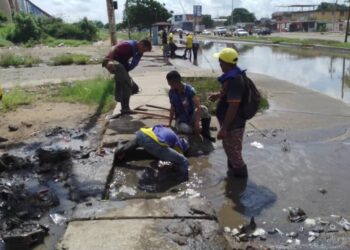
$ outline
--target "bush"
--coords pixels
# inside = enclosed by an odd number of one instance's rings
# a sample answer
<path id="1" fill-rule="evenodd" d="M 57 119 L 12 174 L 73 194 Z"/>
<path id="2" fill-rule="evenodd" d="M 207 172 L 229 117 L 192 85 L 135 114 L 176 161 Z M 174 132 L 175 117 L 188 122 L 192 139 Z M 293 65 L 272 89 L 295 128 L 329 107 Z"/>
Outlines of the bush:
<path id="1" fill-rule="evenodd" d="M 63 65 L 69 65 L 74 64 L 81 65 L 85 65 L 89 63 L 91 56 L 79 54 L 63 54 L 52 58 L 54 66 Z"/>
<path id="2" fill-rule="evenodd" d="M 0 104 L 0 112 L 6 112 L 11 110 L 15 110 L 18 106 L 30 104 L 32 100 L 32 96 L 29 94 L 24 90 L 19 87 L 15 87 L 15 88 L 5 93 L 4 91 L 3 96 L 3 98 L 1 103 Z"/>
<path id="3" fill-rule="evenodd" d="M 40 40 L 40 39 L 42 35 L 42 31 L 40 25 L 39 19 L 31 15 L 26 14 L 22 13 L 17 13 L 14 18 L 15 28 L 13 32 L 13 33 L 8 36 L 8 40 L 9 40 L 16 43 L 23 43 L 27 42 L 31 40 L 37 41 Z"/>
<path id="4" fill-rule="evenodd" d="M 3 25 L 1 24 L 7 22 L 7 18 L 3 12 L 1 10 L 0 13 L 0 25 Z"/>
<path id="5" fill-rule="evenodd" d="M 19 66 L 32 67 L 32 66 L 41 62 L 41 60 L 37 58 L 33 58 L 31 55 L 19 56 L 12 53 L 5 53 L 0 56 L 0 66 L 3 67 L 7 67 L 12 66 L 17 67 Z"/>

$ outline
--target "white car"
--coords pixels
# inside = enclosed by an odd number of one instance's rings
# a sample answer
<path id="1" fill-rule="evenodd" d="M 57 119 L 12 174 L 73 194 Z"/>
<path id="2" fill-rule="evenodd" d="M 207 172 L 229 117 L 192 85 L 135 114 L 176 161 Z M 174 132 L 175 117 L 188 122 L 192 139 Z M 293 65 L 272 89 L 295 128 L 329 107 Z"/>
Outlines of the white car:
<path id="1" fill-rule="evenodd" d="M 205 35 L 211 35 L 211 31 L 207 30 L 203 30 L 202 34 Z"/>
<path id="2" fill-rule="evenodd" d="M 249 34 L 246 30 L 242 29 L 236 29 L 234 32 L 234 36 L 248 36 Z"/>
<path id="3" fill-rule="evenodd" d="M 213 31 L 214 33 L 214 35 L 225 35 L 227 31 L 228 30 L 224 27 L 218 27 Z"/>

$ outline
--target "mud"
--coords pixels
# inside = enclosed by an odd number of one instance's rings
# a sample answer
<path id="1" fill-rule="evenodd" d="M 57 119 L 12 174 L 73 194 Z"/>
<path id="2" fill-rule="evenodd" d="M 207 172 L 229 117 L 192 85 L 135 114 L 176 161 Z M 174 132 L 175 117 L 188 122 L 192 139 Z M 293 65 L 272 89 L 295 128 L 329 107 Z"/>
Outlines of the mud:
<path id="1" fill-rule="evenodd" d="M 64 232 L 67 223 L 77 202 L 80 202 L 88 196 L 81 195 L 78 188 L 81 184 L 76 182 L 74 171 L 79 165 L 83 165 L 88 162 L 96 168 L 105 157 L 95 155 L 96 147 L 90 146 L 97 136 L 92 129 L 89 133 L 76 129 L 68 129 L 60 127 L 56 127 L 38 134 L 35 138 L 23 142 L 25 146 L 11 149 L 0 156 L 0 194 L 1 198 L 0 209 L 0 234 L 8 249 L 28 249 L 45 241 L 42 245 L 47 249 L 54 249 L 55 244 Z M 90 197 L 97 197 L 101 198 L 104 191 L 106 176 L 99 190 L 89 193 Z M 47 234 L 49 237 L 44 238 Z"/>

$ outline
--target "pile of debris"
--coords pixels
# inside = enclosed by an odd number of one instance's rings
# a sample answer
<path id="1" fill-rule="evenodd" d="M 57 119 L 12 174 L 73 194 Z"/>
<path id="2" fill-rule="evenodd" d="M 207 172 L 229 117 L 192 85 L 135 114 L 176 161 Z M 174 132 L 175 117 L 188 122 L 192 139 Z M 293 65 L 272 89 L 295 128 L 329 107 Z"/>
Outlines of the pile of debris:
<path id="1" fill-rule="evenodd" d="M 255 222 L 254 217 L 252 217 L 250 223 L 246 225 L 241 225 L 237 228 L 230 229 L 229 227 L 225 227 L 224 230 L 226 234 L 231 236 L 238 242 L 247 242 L 255 239 L 259 239 L 262 241 L 267 241 L 267 235 L 273 235 L 277 234 L 281 237 L 286 237 L 285 245 L 292 245 L 290 244 L 300 245 L 303 238 L 307 238 L 307 242 L 310 243 L 314 241 L 323 234 L 332 233 L 338 233 L 342 228 L 345 232 L 350 231 L 350 222 L 346 219 L 340 216 L 335 215 L 331 215 L 329 220 L 324 220 L 320 218 L 312 219 L 314 218 L 307 218 L 307 216 L 303 209 L 290 207 L 288 209 L 288 220 L 292 223 L 299 223 L 303 222 L 303 225 L 300 225 L 299 230 L 296 232 L 283 233 L 279 228 L 274 228 L 267 230 L 257 227 Z"/>

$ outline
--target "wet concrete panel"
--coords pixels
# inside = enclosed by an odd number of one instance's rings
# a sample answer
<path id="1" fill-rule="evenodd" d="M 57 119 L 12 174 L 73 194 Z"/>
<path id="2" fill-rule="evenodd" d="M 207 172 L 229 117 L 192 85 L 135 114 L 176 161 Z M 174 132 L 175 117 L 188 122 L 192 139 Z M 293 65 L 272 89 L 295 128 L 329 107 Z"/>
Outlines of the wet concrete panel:
<path id="1" fill-rule="evenodd" d="M 85 203 L 79 204 L 76 209 L 73 216 L 73 220 L 85 220 L 93 218 L 96 219 L 111 219 L 144 218 L 171 218 L 169 217 L 177 218 L 181 217 L 196 218 L 216 219 L 215 213 L 210 204 L 206 199 L 200 198 L 191 198 L 189 199 L 175 199 L 171 200 L 153 199 L 142 199 L 122 201 L 116 201 L 94 202 L 87 207 Z"/>

